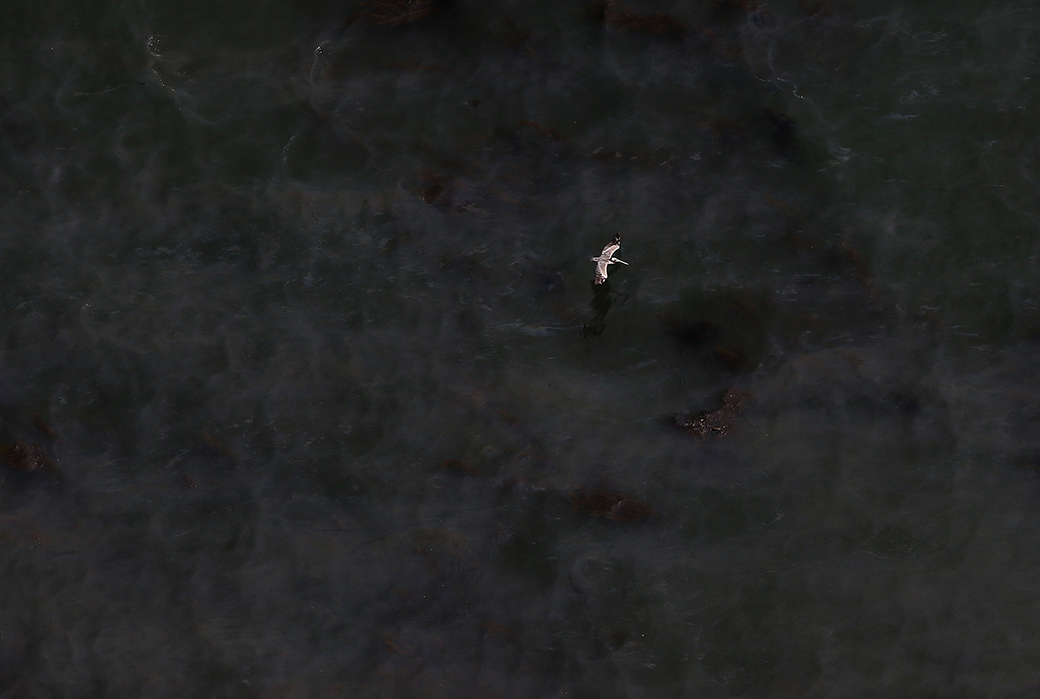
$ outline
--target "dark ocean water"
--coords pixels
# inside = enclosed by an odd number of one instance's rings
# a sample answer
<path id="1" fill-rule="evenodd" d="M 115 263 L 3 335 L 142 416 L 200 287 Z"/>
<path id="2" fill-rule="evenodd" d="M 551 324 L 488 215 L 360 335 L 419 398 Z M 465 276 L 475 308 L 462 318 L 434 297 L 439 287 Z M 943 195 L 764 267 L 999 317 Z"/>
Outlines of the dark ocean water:
<path id="1" fill-rule="evenodd" d="M 7 0 L 0 36 L 0 697 L 751 697 L 1035 697 L 1040 690 L 1040 98 L 1040 8 L 1029 2 L 708 1 L 368 3 L 325 0 Z M 595 287 L 590 259 L 618 232 L 626 262 Z"/>

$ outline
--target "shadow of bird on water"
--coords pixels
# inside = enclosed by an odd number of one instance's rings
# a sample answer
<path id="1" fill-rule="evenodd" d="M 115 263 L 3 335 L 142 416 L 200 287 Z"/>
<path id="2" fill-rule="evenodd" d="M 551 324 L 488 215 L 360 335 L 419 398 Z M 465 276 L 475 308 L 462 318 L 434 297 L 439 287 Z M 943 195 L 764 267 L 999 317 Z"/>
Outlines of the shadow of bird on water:
<path id="1" fill-rule="evenodd" d="M 616 303 L 623 303 L 628 299 L 628 294 L 623 294 L 612 290 L 609 279 L 599 284 L 590 281 L 593 297 L 590 303 L 592 313 L 590 320 L 582 327 L 581 334 L 585 339 L 601 336 L 606 328 L 606 317 L 612 306 Z"/>

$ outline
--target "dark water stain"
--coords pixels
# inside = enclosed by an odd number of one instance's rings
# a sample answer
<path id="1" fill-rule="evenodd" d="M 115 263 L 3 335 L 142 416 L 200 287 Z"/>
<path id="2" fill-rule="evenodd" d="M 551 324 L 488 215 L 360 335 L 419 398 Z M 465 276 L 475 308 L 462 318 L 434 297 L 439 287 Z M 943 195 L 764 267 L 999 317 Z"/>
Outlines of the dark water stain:
<path id="1" fill-rule="evenodd" d="M 763 115 L 770 125 L 770 136 L 778 153 L 787 157 L 791 157 L 795 155 L 797 148 L 797 129 L 795 121 L 786 114 L 778 113 L 767 107 L 763 109 Z"/>
<path id="2" fill-rule="evenodd" d="M 373 25 L 392 27 L 397 27 L 417 22 L 431 16 L 450 5 L 449 0 L 372 0 L 361 4 L 361 8 L 347 23 L 357 21 Z"/>
<path id="3" fill-rule="evenodd" d="M 545 491 L 520 491 L 513 493 L 510 509 L 514 512 L 506 524 L 501 543 L 496 548 L 496 559 L 505 569 L 529 579 L 544 587 L 552 585 L 559 574 L 559 562 L 556 553 L 558 531 L 551 525 L 550 514 L 555 508 L 552 495 Z"/>
<path id="4" fill-rule="evenodd" d="M 572 505 L 579 511 L 595 517 L 608 519 L 619 522 L 635 522 L 647 519 L 653 515 L 653 508 L 646 503 L 624 493 L 613 490 L 604 485 L 588 489 L 578 486 L 571 491 L 570 498 Z"/>
<path id="5" fill-rule="evenodd" d="M 704 361 L 715 363 L 735 372 L 753 370 L 763 358 L 775 311 L 764 295 L 742 290 L 738 291 L 709 293 L 691 289 L 684 293 L 682 299 L 659 315 L 665 330 L 682 350 L 694 353 Z"/>
<path id="6" fill-rule="evenodd" d="M 682 39 L 691 31 L 681 22 L 673 16 L 665 14 L 644 14 L 636 12 L 620 2 L 611 1 L 607 2 L 592 3 L 586 6 L 586 13 L 591 19 L 629 32 L 646 35 L 674 39 Z"/>

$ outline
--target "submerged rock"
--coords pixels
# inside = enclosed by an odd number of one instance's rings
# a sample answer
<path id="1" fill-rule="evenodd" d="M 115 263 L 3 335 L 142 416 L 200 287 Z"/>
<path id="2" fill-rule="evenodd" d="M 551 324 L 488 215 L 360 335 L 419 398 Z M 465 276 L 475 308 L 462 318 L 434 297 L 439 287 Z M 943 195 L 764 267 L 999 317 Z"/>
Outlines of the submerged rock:
<path id="1" fill-rule="evenodd" d="M 694 417 L 686 415 L 677 415 L 675 420 L 676 426 L 684 430 L 692 436 L 702 439 L 726 437 L 731 433 L 736 419 L 743 411 L 747 400 L 751 397 L 749 393 L 742 392 L 734 388 L 730 388 L 722 395 L 723 406 L 715 411 L 705 411 Z"/>
<path id="2" fill-rule="evenodd" d="M 0 456 L 9 467 L 25 472 L 34 472 L 48 470 L 56 470 L 56 464 L 45 449 L 35 444 L 28 444 L 20 442 L 0 445 Z"/>
<path id="3" fill-rule="evenodd" d="M 578 486 L 570 495 L 571 501 L 576 509 L 592 516 L 623 522 L 630 522 L 643 520 L 649 518 L 653 513 L 653 509 L 647 504 L 623 493 L 611 491 L 601 488 L 590 490 Z"/>

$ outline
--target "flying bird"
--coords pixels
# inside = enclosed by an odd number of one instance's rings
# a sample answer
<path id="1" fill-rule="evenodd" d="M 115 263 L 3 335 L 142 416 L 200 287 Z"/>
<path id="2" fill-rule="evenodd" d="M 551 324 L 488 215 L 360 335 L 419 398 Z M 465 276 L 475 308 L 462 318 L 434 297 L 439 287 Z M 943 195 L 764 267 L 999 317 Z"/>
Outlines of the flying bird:
<path id="1" fill-rule="evenodd" d="M 615 234 L 612 242 L 605 247 L 598 257 L 591 258 L 591 260 L 597 263 L 595 284 L 603 284 L 607 279 L 608 274 L 607 269 L 608 265 L 618 263 L 627 265 L 629 264 L 613 256 L 615 252 L 619 249 L 621 243 L 619 234 Z"/>

